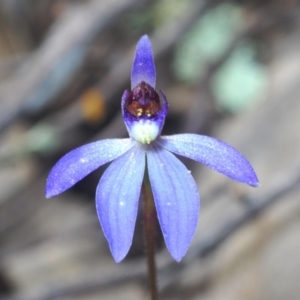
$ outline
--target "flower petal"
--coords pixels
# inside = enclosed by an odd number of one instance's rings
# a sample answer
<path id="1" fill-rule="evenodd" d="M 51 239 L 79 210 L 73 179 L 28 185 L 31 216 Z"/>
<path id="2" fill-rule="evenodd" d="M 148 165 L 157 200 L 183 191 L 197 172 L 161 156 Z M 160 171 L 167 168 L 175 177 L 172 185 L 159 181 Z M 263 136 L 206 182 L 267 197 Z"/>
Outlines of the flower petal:
<path id="1" fill-rule="evenodd" d="M 187 157 L 203 164 L 237 181 L 242 182 L 255 187 L 259 185 L 257 177 L 251 165 L 245 157 L 233 147 L 217 139 L 201 135 L 191 134 L 179 134 L 177 135 L 161 137 L 158 141 L 160 145 L 173 153 Z"/>
<path id="2" fill-rule="evenodd" d="M 147 35 L 143 35 L 140 39 L 137 45 L 136 50 L 135 56 L 132 68 L 131 77 L 131 86 L 132 90 L 136 86 L 143 81 L 155 88 L 156 76 L 154 61 L 152 50 L 151 42 Z"/>
<path id="3" fill-rule="evenodd" d="M 107 139 L 87 144 L 71 151 L 61 158 L 52 169 L 48 177 L 46 185 L 46 197 L 49 198 L 59 194 L 71 187 L 80 180 L 102 165 L 111 161 L 120 156 L 133 146 L 132 140 L 128 139 Z"/>
<path id="4" fill-rule="evenodd" d="M 147 152 L 147 163 L 150 181 L 160 224 L 168 250 L 174 259 L 179 262 L 185 254 L 193 237 L 197 223 L 199 211 L 200 200 L 196 184 L 190 173 L 186 168 L 173 154 L 158 146 L 154 146 L 151 150 Z"/>
<path id="5" fill-rule="evenodd" d="M 111 252 L 116 262 L 120 262 L 127 254 L 132 243 L 132 241 L 137 214 L 138 205 L 145 168 L 145 152 L 138 144 L 123 155 L 111 163 L 103 175 L 97 188 L 96 199 L 96 207 L 98 216 L 105 236 L 109 244 Z"/>

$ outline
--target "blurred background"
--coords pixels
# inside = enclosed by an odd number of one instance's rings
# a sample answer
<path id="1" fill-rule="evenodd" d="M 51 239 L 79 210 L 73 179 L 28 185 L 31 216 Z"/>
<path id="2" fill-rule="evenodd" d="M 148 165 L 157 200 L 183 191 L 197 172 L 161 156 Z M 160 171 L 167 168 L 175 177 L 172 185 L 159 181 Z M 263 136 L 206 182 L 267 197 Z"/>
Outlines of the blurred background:
<path id="1" fill-rule="evenodd" d="M 300 291 L 300 137 L 300 6 L 297 0 L 270 0 L 266 1 L 246 0 L 233 1 L 213 0 L 89 0 L 1 0 L 0 8 L 0 299 L 15 300 L 78 299 L 147 299 L 145 258 L 143 253 L 142 220 L 138 217 L 133 245 L 127 258 L 120 264 L 114 263 L 97 219 L 94 201 L 96 185 L 105 168 L 101 168 L 55 199 L 46 200 L 44 196 L 45 180 L 50 169 L 59 158 L 70 150 L 85 143 L 105 138 L 126 137 L 127 133 L 120 114 L 120 99 L 124 90 L 130 88 L 130 72 L 135 46 L 142 34 L 148 34 L 152 40 L 157 70 L 157 87 L 165 92 L 169 100 L 170 110 L 163 133 L 168 134 L 188 132 L 210 135 L 221 139 L 239 149 L 253 164 L 262 186 L 255 189 L 235 182 L 200 165 L 184 159 L 196 179 L 201 195 L 201 215 L 196 234 L 186 256 L 179 265 L 171 259 L 159 234 L 157 238 L 158 281 L 161 299 L 246 300 L 268 300 L 299 299 Z"/>

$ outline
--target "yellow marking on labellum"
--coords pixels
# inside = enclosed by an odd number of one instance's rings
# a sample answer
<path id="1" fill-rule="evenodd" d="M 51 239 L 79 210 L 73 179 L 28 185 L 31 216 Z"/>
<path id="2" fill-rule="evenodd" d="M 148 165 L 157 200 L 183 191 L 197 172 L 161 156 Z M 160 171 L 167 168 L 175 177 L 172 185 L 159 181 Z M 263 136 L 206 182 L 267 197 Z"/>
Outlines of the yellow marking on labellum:
<path id="1" fill-rule="evenodd" d="M 142 116 L 143 113 L 143 109 L 142 108 L 138 108 L 137 111 L 137 115 L 138 117 Z"/>
<path id="2" fill-rule="evenodd" d="M 160 99 L 158 94 L 155 89 L 145 82 L 142 82 L 134 88 L 131 92 L 127 100 L 126 107 L 127 111 L 132 115 L 138 117 L 144 116 L 151 117 L 157 114 L 160 109 Z"/>

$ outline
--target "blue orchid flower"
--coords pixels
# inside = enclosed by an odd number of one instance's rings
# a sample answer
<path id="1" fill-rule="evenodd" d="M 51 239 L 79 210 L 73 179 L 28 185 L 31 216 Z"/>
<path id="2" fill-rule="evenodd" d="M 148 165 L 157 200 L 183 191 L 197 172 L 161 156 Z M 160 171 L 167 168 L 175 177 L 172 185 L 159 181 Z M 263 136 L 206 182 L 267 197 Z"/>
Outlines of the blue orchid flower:
<path id="1" fill-rule="evenodd" d="M 169 136 L 160 136 L 168 110 L 167 100 L 162 91 L 160 95 L 155 89 L 156 75 L 151 43 L 148 36 L 144 35 L 138 42 L 131 74 L 131 92 L 125 91 L 122 97 L 121 105 L 124 121 L 130 137 L 125 139 L 108 139 L 95 142 L 82 146 L 68 153 L 58 161 L 51 171 L 47 180 L 46 193 L 47 198 L 60 194 L 71 187 L 94 170 L 107 163 L 112 162 L 108 167 L 101 178 L 96 190 L 96 208 L 99 220 L 115 261 L 120 262 L 127 254 L 131 245 L 137 216 L 138 206 L 145 169 L 147 169 L 159 221 L 166 245 L 173 258 L 179 262 L 185 254 L 190 244 L 196 228 L 199 214 L 200 199 L 196 183 L 190 173 L 180 160 L 175 157 L 173 153 L 182 156 L 187 157 L 203 164 L 214 170 L 224 174 L 232 179 L 255 187 L 258 186 L 258 179 L 251 165 L 236 149 L 221 141 L 207 136 L 192 134 L 180 134 Z"/>

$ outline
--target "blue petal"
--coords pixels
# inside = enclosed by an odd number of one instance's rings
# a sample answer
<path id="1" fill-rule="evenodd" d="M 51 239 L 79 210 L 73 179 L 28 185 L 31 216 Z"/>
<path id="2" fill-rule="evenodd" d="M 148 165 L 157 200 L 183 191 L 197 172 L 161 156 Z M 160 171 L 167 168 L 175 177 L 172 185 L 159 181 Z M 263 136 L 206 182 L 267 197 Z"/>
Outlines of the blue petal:
<path id="1" fill-rule="evenodd" d="M 149 173 L 149 177 L 160 224 L 168 250 L 174 259 L 179 262 L 185 254 L 193 237 L 197 223 L 199 211 L 200 200 L 196 184 L 190 173 L 186 168 L 173 154 L 158 146 L 153 146 L 153 148 L 147 152 L 147 164 Z"/>
<path id="2" fill-rule="evenodd" d="M 192 134 L 181 134 L 177 135 L 161 137 L 158 141 L 160 145 L 173 153 L 187 157 L 203 164 L 237 181 L 242 182 L 255 187 L 259 185 L 257 177 L 251 165 L 245 157 L 233 147 L 219 140 L 207 136 Z"/>
<path id="3" fill-rule="evenodd" d="M 135 56 L 132 68 L 131 77 L 131 86 L 132 90 L 136 86 L 143 81 L 155 88 L 156 77 L 156 73 L 155 68 L 153 56 L 151 42 L 147 35 L 142 36 L 137 45 L 136 50 Z"/>
<path id="4" fill-rule="evenodd" d="M 132 241 L 137 214 L 138 205 L 145 168 L 145 152 L 138 144 L 123 155 L 111 163 L 103 175 L 97 188 L 96 199 L 96 207 L 98 216 L 105 236 L 109 244 L 111 252 L 116 262 L 120 262 L 127 254 L 132 243 Z"/>
<path id="5" fill-rule="evenodd" d="M 105 140 L 94 142 L 80 147 L 68 153 L 60 159 L 52 169 L 48 177 L 46 185 L 46 191 L 45 193 L 47 198 L 60 194 L 71 187 L 80 180 L 102 165 L 109 162 L 122 155 L 134 145 L 130 139 L 108 139 Z"/>

